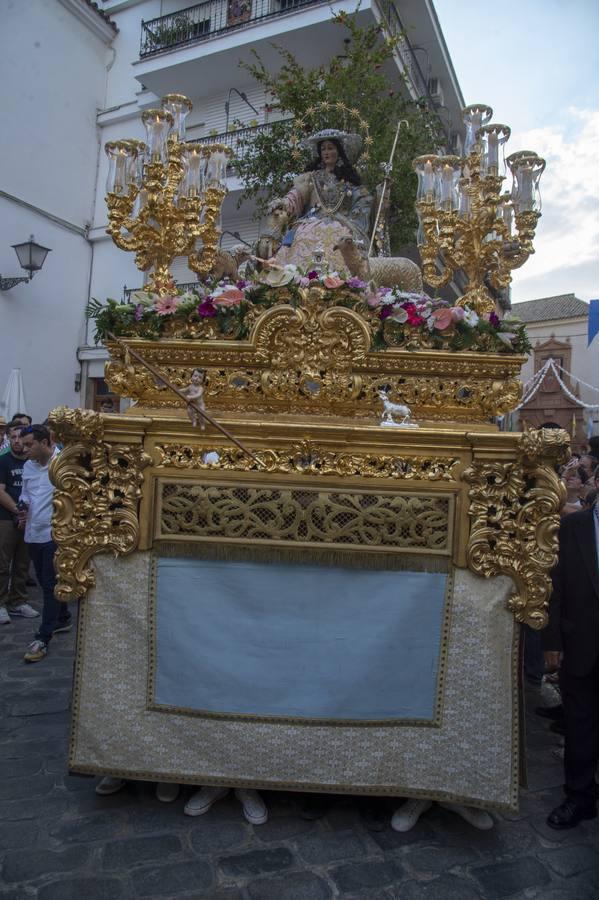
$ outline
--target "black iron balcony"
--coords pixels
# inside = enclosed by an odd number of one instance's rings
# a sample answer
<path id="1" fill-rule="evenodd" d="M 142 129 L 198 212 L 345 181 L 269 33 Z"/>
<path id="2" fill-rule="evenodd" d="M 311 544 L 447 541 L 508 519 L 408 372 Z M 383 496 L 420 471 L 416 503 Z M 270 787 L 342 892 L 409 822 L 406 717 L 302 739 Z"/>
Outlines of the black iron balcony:
<path id="1" fill-rule="evenodd" d="M 330 0 L 225 0 L 208 0 L 202 3 L 147 21 L 142 20 L 140 58 L 146 58 L 162 52 L 200 42 L 258 22 L 308 7 L 330 2 Z M 377 0 L 387 31 L 398 40 L 396 51 L 401 59 L 404 72 L 413 94 L 421 98 L 438 112 L 428 89 L 428 84 L 405 30 L 393 0 Z M 446 123 L 441 124 L 449 140 L 449 135 Z"/>
<path id="2" fill-rule="evenodd" d="M 129 288 L 125 285 L 123 289 L 123 303 L 130 303 L 131 301 L 132 294 L 138 291 L 144 291 L 144 287 Z M 197 280 L 196 282 L 186 283 L 177 283 L 177 289 L 185 292 L 194 290 L 198 287 L 199 283 Z"/>
<path id="3" fill-rule="evenodd" d="M 330 2 L 330 0 L 227 0 L 207 0 L 207 1 L 152 20 L 142 22 L 140 59 L 168 50 L 197 42 L 305 7 Z"/>
<path id="4" fill-rule="evenodd" d="M 231 148 L 234 152 L 235 157 L 239 159 L 244 157 L 249 143 L 260 133 L 270 131 L 273 123 L 266 123 L 261 125 L 244 127 L 236 129 L 231 128 L 228 132 L 218 133 L 195 139 L 190 139 L 189 142 L 203 144 L 220 143 Z M 281 121 L 288 122 L 292 122 L 292 117 Z M 231 163 L 234 165 L 234 158 Z"/>

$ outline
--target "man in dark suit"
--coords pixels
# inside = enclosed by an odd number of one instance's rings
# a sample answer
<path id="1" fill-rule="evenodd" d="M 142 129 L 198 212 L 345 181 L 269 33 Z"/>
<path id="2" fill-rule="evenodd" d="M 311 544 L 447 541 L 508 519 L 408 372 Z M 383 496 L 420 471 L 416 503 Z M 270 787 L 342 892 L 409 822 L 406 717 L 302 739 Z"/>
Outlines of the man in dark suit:
<path id="1" fill-rule="evenodd" d="M 560 526 L 559 562 L 553 573 L 553 590 L 549 607 L 549 624 L 543 635 L 546 663 L 551 670 L 561 666 L 560 682 L 565 716 L 565 800 L 551 812 L 547 820 L 549 826 L 556 829 L 564 829 L 576 826 L 580 820 L 595 818 L 597 793 L 595 774 L 599 760 L 599 501 L 591 508 L 565 516 Z M 596 472 L 595 483 L 599 487 L 599 479 Z"/>

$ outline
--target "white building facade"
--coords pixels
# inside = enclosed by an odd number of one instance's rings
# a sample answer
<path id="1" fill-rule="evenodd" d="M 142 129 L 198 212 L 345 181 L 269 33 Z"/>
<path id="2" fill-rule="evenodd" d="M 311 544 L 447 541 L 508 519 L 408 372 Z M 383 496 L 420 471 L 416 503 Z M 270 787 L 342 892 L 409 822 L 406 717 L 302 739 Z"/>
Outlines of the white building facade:
<path id="1" fill-rule="evenodd" d="M 58 404 L 99 407 L 105 388 L 102 377 L 106 352 L 93 344 L 93 327 L 85 323 L 85 307 L 89 298 L 122 297 L 124 289 L 142 287 L 145 275 L 136 269 L 133 254 L 118 250 L 106 234 L 105 186 L 108 162 L 103 151 L 105 142 L 125 137 L 144 139 L 141 112 L 156 105 L 164 93 L 187 94 L 195 105 L 187 121 L 187 139 L 219 139 L 234 146 L 240 134 L 229 130 L 233 122 L 251 130 L 266 126 L 272 114 L 268 99 L 239 63 L 250 60 L 253 49 L 272 67 L 280 63 L 272 42 L 291 51 L 308 68 L 344 53 L 343 31 L 331 22 L 332 14 L 357 7 L 358 3 L 326 0 L 209 0 L 191 7 L 179 0 L 32 0 L 24 4 L 9 0 L 0 6 L 3 84 L 20 84 L 7 103 L 8 120 L 14 125 L 0 137 L 4 167 L 0 198 L 0 273 L 17 274 L 11 245 L 30 236 L 52 250 L 42 271 L 32 281 L 0 294 L 0 393 L 12 367 L 21 367 L 31 414 L 39 420 Z M 358 16 L 363 26 L 381 21 L 388 32 L 403 34 L 388 78 L 413 98 L 425 97 L 437 108 L 451 148 L 460 151 L 462 97 L 431 0 L 361 0 Z M 223 209 L 223 228 L 252 243 L 259 233 L 250 203 L 236 210 L 241 185 L 233 178 Z M 172 269 L 179 283 L 197 280 L 179 260 Z M 223 246 L 236 241 L 225 233 Z"/>
<path id="2" fill-rule="evenodd" d="M 21 368 L 29 413 L 39 422 L 55 404 L 80 405 L 78 348 L 86 339 L 85 307 L 90 287 L 94 247 L 87 236 L 93 219 L 100 145 L 96 116 L 105 103 L 107 67 L 116 29 L 82 0 L 28 0 L 26 4 L 14 1 L 0 3 L 0 74 L 3 127 L 0 131 L 0 273 L 4 276 L 23 275 L 11 245 L 27 241 L 32 233 L 38 243 L 51 249 L 41 271 L 30 281 L 0 292 L 0 398 L 12 368 Z"/>

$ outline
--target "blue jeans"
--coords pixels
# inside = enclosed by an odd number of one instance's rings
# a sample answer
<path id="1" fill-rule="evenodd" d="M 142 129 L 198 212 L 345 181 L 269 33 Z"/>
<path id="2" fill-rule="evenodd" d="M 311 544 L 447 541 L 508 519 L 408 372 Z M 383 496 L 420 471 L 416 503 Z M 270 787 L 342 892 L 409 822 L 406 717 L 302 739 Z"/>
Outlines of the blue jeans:
<path id="1" fill-rule="evenodd" d="M 54 591 L 56 583 L 56 578 L 54 566 L 54 556 L 56 549 L 56 544 L 52 541 L 42 543 L 29 543 L 28 548 L 43 595 L 43 606 L 41 624 L 35 637 L 45 643 L 50 641 L 54 628 L 66 623 L 71 618 L 67 605 L 56 599 Z"/>

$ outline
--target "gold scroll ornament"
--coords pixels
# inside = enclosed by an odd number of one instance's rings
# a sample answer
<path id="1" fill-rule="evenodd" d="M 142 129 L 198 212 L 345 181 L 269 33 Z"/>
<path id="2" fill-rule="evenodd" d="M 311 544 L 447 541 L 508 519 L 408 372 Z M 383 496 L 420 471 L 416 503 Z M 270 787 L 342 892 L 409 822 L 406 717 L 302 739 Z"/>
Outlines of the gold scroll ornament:
<path id="1" fill-rule="evenodd" d="M 471 528 L 467 551 L 468 566 L 472 571 L 485 577 L 501 574 L 510 576 L 516 584 L 516 592 L 508 599 L 508 606 L 517 620 L 539 630 L 547 625 L 547 605 L 551 590 L 550 572 L 557 562 L 558 544 L 559 511 L 565 500 L 565 488 L 555 470 L 555 466 L 566 461 L 569 450 L 569 436 L 562 429 L 541 429 L 520 435 L 516 462 L 505 463 L 484 461 L 476 462 L 464 472 L 464 478 L 469 484 Z"/>
<path id="2" fill-rule="evenodd" d="M 49 420 L 57 439 L 66 445 L 52 463 L 50 474 L 56 488 L 54 499 L 53 537 L 57 544 L 55 563 L 57 578 L 56 594 L 61 601 L 81 599 L 94 584 L 94 571 L 88 563 L 97 552 L 111 552 L 115 555 L 128 554 L 136 548 L 139 534 L 138 501 L 141 496 L 142 470 L 151 460 L 141 445 L 104 443 L 104 423 L 102 417 L 93 411 L 58 407 L 50 413 Z"/>

